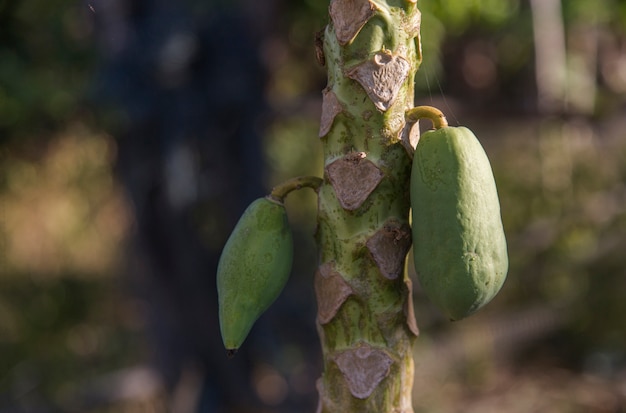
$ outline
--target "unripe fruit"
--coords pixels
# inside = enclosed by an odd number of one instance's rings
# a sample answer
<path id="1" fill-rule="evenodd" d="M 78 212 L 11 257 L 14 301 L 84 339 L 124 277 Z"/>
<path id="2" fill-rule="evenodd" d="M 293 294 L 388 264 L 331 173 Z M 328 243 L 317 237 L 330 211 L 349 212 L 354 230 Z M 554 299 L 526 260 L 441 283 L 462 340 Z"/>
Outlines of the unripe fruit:
<path id="1" fill-rule="evenodd" d="M 222 252 L 217 271 L 217 282 L 220 326 L 223 342 L 230 355 L 240 347 L 255 322 L 268 307 L 275 301 L 287 282 L 291 269 L 293 257 L 292 237 L 284 204 L 265 198 L 261 198 L 256 200 L 246 209 L 229 238 Z"/>
<path id="2" fill-rule="evenodd" d="M 428 297 L 452 320 L 458 320 L 472 314 L 490 301 L 502 287 L 508 270 L 507 246 L 500 213 L 500 207 L 494 178 L 487 155 L 478 140 L 469 129 L 462 127 L 445 127 L 423 133 L 418 143 L 414 155 L 411 180 L 412 229 L 415 266 L 420 283 Z"/>

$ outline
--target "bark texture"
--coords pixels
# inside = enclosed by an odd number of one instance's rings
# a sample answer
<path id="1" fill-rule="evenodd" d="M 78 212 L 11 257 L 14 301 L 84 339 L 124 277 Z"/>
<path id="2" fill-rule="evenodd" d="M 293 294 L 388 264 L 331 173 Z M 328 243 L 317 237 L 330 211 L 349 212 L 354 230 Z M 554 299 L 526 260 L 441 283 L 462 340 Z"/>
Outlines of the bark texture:
<path id="1" fill-rule="evenodd" d="M 411 244 L 411 233 L 408 221 L 410 204 L 409 187 L 411 160 L 417 129 L 405 122 L 405 111 L 413 107 L 414 77 L 421 60 L 419 35 L 420 15 L 414 0 L 332 0 L 329 7 L 330 21 L 323 35 L 323 56 L 318 52 L 318 61 L 327 63 L 328 85 L 324 91 L 320 136 L 324 146 L 324 182 L 319 190 L 319 216 L 316 236 L 320 253 L 320 266 L 315 278 L 315 287 L 318 304 L 317 324 L 324 356 L 324 372 L 317 385 L 320 396 L 318 413 L 412 412 L 411 394 L 414 374 L 412 345 L 418 332 L 412 308 L 410 280 L 405 272 L 405 258 Z"/>

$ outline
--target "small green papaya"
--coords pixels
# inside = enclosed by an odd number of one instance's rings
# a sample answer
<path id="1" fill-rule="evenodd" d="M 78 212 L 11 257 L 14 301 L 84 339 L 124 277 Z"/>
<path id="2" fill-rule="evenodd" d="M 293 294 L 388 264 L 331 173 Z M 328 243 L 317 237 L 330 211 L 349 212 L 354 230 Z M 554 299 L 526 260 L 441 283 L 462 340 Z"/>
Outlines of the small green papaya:
<path id="1" fill-rule="evenodd" d="M 420 283 L 428 297 L 452 320 L 459 320 L 473 313 L 489 302 L 497 293 L 504 283 L 508 269 L 507 246 L 501 218 L 498 194 L 490 163 L 482 146 L 473 133 L 465 127 L 444 127 L 424 133 L 417 144 L 412 164 L 410 196 L 411 200 L 414 262 Z"/>
<path id="2" fill-rule="evenodd" d="M 220 328 L 224 345 L 230 355 L 234 354 L 244 341 L 255 322 L 275 300 L 283 289 L 288 279 L 291 269 L 293 257 L 293 241 L 284 204 L 268 198 L 261 198 L 254 201 L 244 212 L 226 243 L 219 260 L 217 272 L 217 284 Z"/>

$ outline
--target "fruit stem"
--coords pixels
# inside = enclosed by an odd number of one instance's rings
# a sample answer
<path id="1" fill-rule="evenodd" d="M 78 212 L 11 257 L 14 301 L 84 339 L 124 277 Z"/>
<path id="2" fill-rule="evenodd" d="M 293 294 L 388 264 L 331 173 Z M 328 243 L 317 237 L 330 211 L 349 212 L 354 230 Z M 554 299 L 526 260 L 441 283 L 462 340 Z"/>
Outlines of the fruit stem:
<path id="1" fill-rule="evenodd" d="M 420 106 L 409 109 L 405 113 L 405 118 L 408 123 L 415 123 L 420 119 L 425 118 L 429 119 L 432 123 L 434 129 L 440 129 L 448 126 L 447 120 L 445 116 L 439 109 L 429 106 Z"/>
<path id="2" fill-rule="evenodd" d="M 301 189 L 307 187 L 312 189 L 317 192 L 322 184 L 324 179 L 313 176 L 301 176 L 299 177 L 293 178 L 278 185 L 273 188 L 270 194 L 267 198 L 271 200 L 282 204 L 287 195 L 292 191 Z"/>

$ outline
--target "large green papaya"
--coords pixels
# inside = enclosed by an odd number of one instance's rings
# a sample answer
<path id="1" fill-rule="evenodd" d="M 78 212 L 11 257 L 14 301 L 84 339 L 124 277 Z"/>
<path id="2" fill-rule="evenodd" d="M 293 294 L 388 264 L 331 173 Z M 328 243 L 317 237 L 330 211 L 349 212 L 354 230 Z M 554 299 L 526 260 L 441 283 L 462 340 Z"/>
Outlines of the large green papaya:
<path id="1" fill-rule="evenodd" d="M 244 212 L 225 245 L 220 258 L 217 271 L 217 282 L 220 326 L 223 342 L 229 354 L 233 354 L 240 347 L 255 322 L 275 300 L 283 289 L 288 279 L 291 269 L 293 257 L 293 241 L 284 204 L 268 198 L 261 198 L 254 201 Z"/>
<path id="2" fill-rule="evenodd" d="M 443 127 L 423 133 L 417 145 L 413 160 L 411 180 L 412 230 L 415 268 L 421 285 L 427 296 L 452 320 L 461 319 L 473 313 L 489 302 L 497 293 L 504 283 L 508 269 L 507 246 L 501 218 L 499 201 L 495 182 L 490 163 L 482 146 L 473 133 L 465 127 Z"/>

